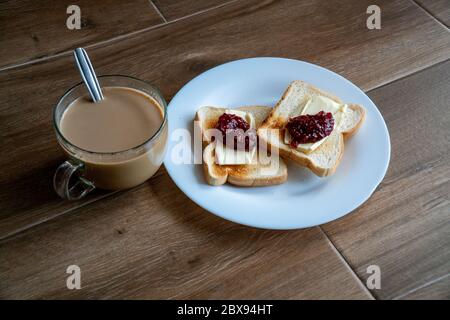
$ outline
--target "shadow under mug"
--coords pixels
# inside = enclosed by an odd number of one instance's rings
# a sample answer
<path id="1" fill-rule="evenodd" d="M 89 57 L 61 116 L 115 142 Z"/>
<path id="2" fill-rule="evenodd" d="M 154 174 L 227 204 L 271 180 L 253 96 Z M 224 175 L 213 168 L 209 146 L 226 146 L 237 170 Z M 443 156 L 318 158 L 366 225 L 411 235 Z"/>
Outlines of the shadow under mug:
<path id="1" fill-rule="evenodd" d="M 162 95 L 156 88 L 141 80 L 129 76 L 113 75 L 97 77 L 101 87 L 127 87 L 139 90 L 149 95 L 159 104 L 163 113 L 163 119 L 160 127 L 155 134 L 142 144 L 124 151 L 108 153 L 88 151 L 74 145 L 63 136 L 60 129 L 60 122 L 64 112 L 74 100 L 89 93 L 84 83 L 80 83 L 68 90 L 59 101 L 53 112 L 53 123 L 57 138 L 59 143 L 69 158 L 57 168 L 54 177 L 54 188 L 58 195 L 65 199 L 74 200 L 80 199 L 96 188 L 111 190 L 127 189 L 138 185 L 149 179 L 159 168 L 163 161 L 168 137 L 167 112 L 167 105 Z"/>

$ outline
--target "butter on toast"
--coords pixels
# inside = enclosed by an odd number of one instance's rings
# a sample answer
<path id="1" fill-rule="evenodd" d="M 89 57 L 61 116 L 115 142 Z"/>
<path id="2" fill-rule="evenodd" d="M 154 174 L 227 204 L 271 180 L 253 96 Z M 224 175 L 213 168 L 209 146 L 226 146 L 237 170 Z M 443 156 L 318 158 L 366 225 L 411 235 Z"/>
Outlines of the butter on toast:
<path id="1" fill-rule="evenodd" d="M 332 175 L 338 166 L 343 155 L 344 149 L 344 140 L 356 133 L 365 119 L 365 110 L 361 105 L 353 104 L 347 104 L 345 110 L 340 116 L 339 121 L 329 136 L 314 150 L 310 152 L 305 152 L 292 147 L 285 140 L 285 126 L 291 118 L 301 114 L 304 101 L 317 97 L 324 97 L 321 99 L 330 99 L 340 105 L 345 105 L 339 98 L 325 92 L 303 81 L 297 80 L 290 84 L 277 104 L 272 110 L 269 115 L 258 128 L 257 132 L 260 142 L 263 142 L 269 150 L 276 150 L 282 157 L 290 159 L 301 166 L 307 167 L 317 175 L 322 177 Z"/>
<path id="2" fill-rule="evenodd" d="M 260 162 L 258 156 L 254 164 L 228 165 L 220 165 L 216 163 L 215 151 L 216 145 L 208 134 L 208 129 L 214 128 L 219 117 L 229 109 L 225 108 L 209 107 L 202 107 L 196 112 L 195 122 L 200 128 L 202 133 L 204 149 L 203 152 L 203 169 L 206 180 L 210 185 L 221 185 L 227 182 L 234 185 L 243 186 L 263 186 L 274 185 L 284 183 L 287 179 L 287 167 L 283 159 L 279 158 L 276 166 L 269 164 L 264 164 Z M 247 106 L 232 110 L 242 111 L 253 115 L 255 130 L 266 119 L 271 110 L 271 107 L 261 106 Z"/>

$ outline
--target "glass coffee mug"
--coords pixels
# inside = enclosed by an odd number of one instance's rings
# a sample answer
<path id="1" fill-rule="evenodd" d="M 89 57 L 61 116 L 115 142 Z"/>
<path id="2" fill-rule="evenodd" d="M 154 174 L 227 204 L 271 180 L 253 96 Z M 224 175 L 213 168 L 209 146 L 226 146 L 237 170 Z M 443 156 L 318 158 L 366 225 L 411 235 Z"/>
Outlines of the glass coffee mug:
<path id="1" fill-rule="evenodd" d="M 58 142 L 69 158 L 57 168 L 54 177 L 54 188 L 58 195 L 65 199 L 74 200 L 80 199 L 96 188 L 111 190 L 117 190 L 131 188 L 144 182 L 152 176 L 159 168 L 163 161 L 168 137 L 167 112 L 167 105 L 161 93 L 154 87 L 141 80 L 126 76 L 113 75 L 97 77 L 101 87 L 121 87 L 130 88 L 140 91 L 154 99 L 159 106 L 163 114 L 161 124 L 156 133 L 143 143 L 128 150 L 116 152 L 92 152 L 78 147 L 67 140 L 62 133 L 60 126 L 62 117 L 66 109 L 78 98 L 88 94 L 87 89 L 83 83 L 78 84 L 67 91 L 59 101 L 53 112 L 53 122 Z M 149 101 L 149 107 L 156 107 L 151 105 Z"/>

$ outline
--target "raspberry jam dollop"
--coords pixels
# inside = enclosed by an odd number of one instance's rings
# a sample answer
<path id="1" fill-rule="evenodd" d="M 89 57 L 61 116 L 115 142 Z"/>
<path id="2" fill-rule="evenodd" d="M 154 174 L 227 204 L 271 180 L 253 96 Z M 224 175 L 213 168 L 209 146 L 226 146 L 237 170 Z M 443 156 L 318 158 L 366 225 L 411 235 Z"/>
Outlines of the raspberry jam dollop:
<path id="1" fill-rule="evenodd" d="M 248 151 L 254 148 L 257 143 L 257 139 L 256 130 L 250 128 L 249 123 L 241 117 L 234 114 L 225 113 L 220 116 L 218 120 L 215 128 L 221 131 L 223 139 L 223 144 L 227 146 L 227 139 L 234 139 L 234 144 L 233 146 L 234 150 L 243 150 Z"/>
<path id="2" fill-rule="evenodd" d="M 292 138 L 290 145 L 295 148 L 300 144 L 309 143 L 314 143 L 330 135 L 334 127 L 335 121 L 331 112 L 326 113 L 321 111 L 314 115 L 303 115 L 292 118 L 289 121 L 286 125 L 286 128 Z"/>

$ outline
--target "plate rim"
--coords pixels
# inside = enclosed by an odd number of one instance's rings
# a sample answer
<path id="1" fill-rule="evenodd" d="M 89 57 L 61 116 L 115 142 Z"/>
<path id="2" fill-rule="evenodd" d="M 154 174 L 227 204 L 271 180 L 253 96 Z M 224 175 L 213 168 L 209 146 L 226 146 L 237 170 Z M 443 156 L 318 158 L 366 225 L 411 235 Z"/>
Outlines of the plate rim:
<path id="1" fill-rule="evenodd" d="M 385 177 L 391 160 L 391 143 L 389 131 L 383 116 L 379 109 L 369 96 L 360 88 L 355 84 L 343 76 L 331 70 L 316 64 L 301 60 L 289 58 L 266 56 L 261 56 L 257 57 L 252 57 L 234 60 L 223 63 L 213 67 L 199 74 L 187 82 L 182 87 L 173 97 L 167 107 L 168 113 L 170 113 L 173 103 L 177 101 L 184 93 L 191 86 L 204 77 L 220 68 L 226 68 L 227 65 L 237 63 L 245 63 L 246 61 L 263 60 L 272 60 L 287 61 L 309 65 L 310 67 L 322 69 L 323 71 L 331 73 L 347 83 L 361 94 L 365 96 L 375 107 L 375 111 L 380 116 L 384 130 L 387 143 L 387 147 L 386 151 L 387 159 L 377 180 L 370 189 L 365 197 L 361 197 L 359 202 L 357 200 L 350 210 L 341 210 L 345 212 L 337 216 L 328 220 L 317 223 L 305 224 L 298 226 L 280 227 L 271 225 L 271 223 L 264 223 L 264 221 L 260 221 L 253 223 L 245 223 L 238 219 L 224 215 L 213 205 L 206 202 L 197 201 L 191 194 L 184 184 L 179 183 L 173 176 L 172 167 L 169 163 L 168 149 L 164 158 L 164 165 L 168 174 L 177 187 L 192 201 L 210 213 L 229 221 L 242 225 L 259 229 L 280 230 L 287 230 L 302 229 L 322 225 L 342 218 L 354 211 L 363 204 L 371 197 Z M 171 123 L 170 118 L 168 118 L 169 128 Z M 170 137 L 170 128 L 169 130 L 169 139 Z M 198 164 L 193 165 L 198 167 Z"/>

